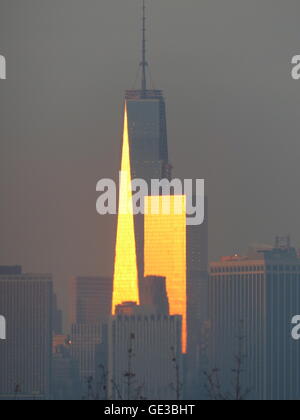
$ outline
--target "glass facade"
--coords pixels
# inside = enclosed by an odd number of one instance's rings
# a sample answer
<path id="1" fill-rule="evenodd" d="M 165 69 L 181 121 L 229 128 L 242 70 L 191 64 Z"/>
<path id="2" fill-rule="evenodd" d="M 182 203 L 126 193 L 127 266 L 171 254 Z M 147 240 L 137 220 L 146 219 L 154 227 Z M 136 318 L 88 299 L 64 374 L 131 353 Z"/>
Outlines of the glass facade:
<path id="1" fill-rule="evenodd" d="M 148 91 L 147 97 L 141 97 L 140 92 L 128 91 L 126 97 L 126 102 L 128 113 L 128 121 L 132 167 L 132 174 L 134 178 L 140 178 L 149 182 L 153 179 L 159 179 L 167 177 L 168 159 L 167 127 L 166 122 L 166 109 L 164 99 L 160 91 Z"/>
<path id="2" fill-rule="evenodd" d="M 116 306 L 121 304 L 127 301 L 131 301 L 139 304 L 139 297 L 138 276 L 134 222 L 131 183 L 131 170 L 129 146 L 127 114 L 125 107 L 123 146 L 121 170 L 122 174 L 120 183 L 118 220 L 115 258 L 114 277 L 113 300 L 112 311 L 114 315 Z"/>
<path id="3" fill-rule="evenodd" d="M 184 353 L 186 352 L 187 342 L 187 298 L 186 275 L 186 196 L 161 196 L 159 197 L 146 197 L 145 202 L 145 206 L 148 211 L 145 217 L 144 244 L 144 264 L 145 276 L 161 276 L 166 278 L 167 290 L 169 301 L 170 315 L 181 315 L 183 320 L 182 345 Z M 169 214 L 164 214 L 164 209 L 170 200 L 170 210 Z M 159 211 L 154 211 L 157 207 L 157 203 Z"/>

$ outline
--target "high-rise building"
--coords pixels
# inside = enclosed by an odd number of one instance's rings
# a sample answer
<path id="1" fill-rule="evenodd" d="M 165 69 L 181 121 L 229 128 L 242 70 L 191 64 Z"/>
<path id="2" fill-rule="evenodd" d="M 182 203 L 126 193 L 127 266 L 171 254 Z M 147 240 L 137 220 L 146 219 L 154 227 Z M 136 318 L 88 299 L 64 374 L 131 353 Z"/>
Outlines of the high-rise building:
<path id="1" fill-rule="evenodd" d="M 87 390 L 88 382 L 91 378 L 94 382 L 96 380 L 98 367 L 101 363 L 101 345 L 103 342 L 103 325 L 98 323 L 99 324 L 76 324 L 72 325 L 70 339 L 71 343 L 70 348 L 71 357 L 78 364 L 80 381 L 83 395 Z"/>
<path id="2" fill-rule="evenodd" d="M 300 394 L 300 358 L 299 345 L 291 338 L 291 321 L 293 316 L 299 312 L 300 280 L 300 261 L 295 250 L 288 244 L 282 246 L 278 244 L 272 251 L 264 249 L 254 255 L 243 257 L 238 255 L 222 258 L 221 261 L 212 263 L 210 267 L 209 302 L 211 326 L 211 343 L 212 367 L 219 369 L 223 392 L 228 392 L 234 386 L 233 369 L 237 368 L 237 360 L 243 360 L 242 371 L 241 392 L 250 389 L 249 397 L 265 400 L 287 400 L 298 399 Z"/>
<path id="3" fill-rule="evenodd" d="M 187 324 L 188 338 L 187 342 L 188 364 L 186 383 L 187 397 L 199 399 L 199 389 L 203 384 L 203 376 L 202 372 L 206 369 L 207 357 L 207 323 L 209 318 L 208 309 L 208 287 L 209 283 L 208 264 L 208 201 L 206 197 L 205 202 L 205 219 L 203 225 L 187 226 Z"/>
<path id="4" fill-rule="evenodd" d="M 110 319 L 109 326 L 109 370 L 109 394 L 113 400 L 137 400 L 141 399 L 160 400 L 176 399 L 176 393 L 181 389 L 182 377 L 177 375 L 177 370 L 182 374 L 181 357 L 181 317 L 152 314 L 133 303 L 125 303 L 123 312 L 122 305 L 119 305 L 117 314 Z"/>
<path id="5" fill-rule="evenodd" d="M 53 287 L 51 275 L 37 274 L 23 274 L 21 267 L 0 267 L 0 302 L 1 314 L 6 317 L 7 329 L 6 340 L 0 340 L 0 399 L 45 399 L 50 398 L 52 339 L 52 309 Z"/>
<path id="6" fill-rule="evenodd" d="M 166 285 L 166 278 L 157 276 L 150 276 L 144 278 L 140 285 L 141 306 L 144 308 L 148 308 L 149 312 L 161 315 L 169 315 L 169 303 Z"/>
<path id="7" fill-rule="evenodd" d="M 191 333 L 189 334 L 188 341 L 188 346 L 191 351 L 197 344 L 197 338 L 200 338 L 199 330 L 203 324 L 208 320 L 208 268 L 209 264 L 208 259 L 208 201 L 205 197 L 205 219 L 203 225 L 187 226 L 187 284 L 188 306 L 188 325 Z"/>
<path id="8" fill-rule="evenodd" d="M 82 398 L 80 386 L 78 363 L 71 358 L 71 341 L 69 337 L 64 335 L 57 335 L 53 337 L 52 373 L 52 399 L 57 400 L 76 400 Z"/>
<path id="9" fill-rule="evenodd" d="M 171 169 L 168 158 L 167 124 L 166 121 L 166 107 L 162 90 L 148 89 L 147 75 L 148 63 L 146 53 L 146 24 L 145 1 L 143 1 L 143 24 L 142 57 L 140 65 L 142 75 L 140 89 L 127 91 L 125 96 L 128 113 L 128 121 L 132 167 L 132 171 L 133 177 L 144 179 L 149 182 L 153 179 L 169 178 Z"/>
<path id="10" fill-rule="evenodd" d="M 112 301 L 112 278 L 96 276 L 81 276 L 70 279 L 69 299 L 70 319 L 71 324 L 85 324 L 106 323 L 111 313 Z"/>
<path id="11" fill-rule="evenodd" d="M 182 335 L 182 347 L 185 354 L 187 347 L 187 295 L 186 276 L 187 272 L 186 257 L 186 196 L 159 196 L 157 197 L 146 197 L 146 203 L 145 207 L 147 211 L 145 218 L 144 249 L 144 266 L 145 276 L 149 276 L 158 275 L 166 278 L 166 284 L 169 303 L 170 315 L 181 315 L 183 320 Z M 167 214 L 164 214 L 165 206 L 168 206 Z"/>
<path id="12" fill-rule="evenodd" d="M 156 179 L 170 179 L 172 170 L 169 160 L 167 129 L 166 105 L 162 90 L 155 90 L 150 87 L 148 73 L 148 65 L 146 50 L 146 23 L 145 2 L 143 2 L 143 26 L 142 55 L 140 64 L 141 74 L 141 85 L 139 89 L 126 91 L 125 100 L 128 116 L 128 125 L 130 152 L 132 178 L 138 178 L 146 181 L 150 192 L 151 180 Z M 140 282 L 144 279 L 144 219 L 142 215 L 138 215 L 134 217 L 135 229 L 135 234 L 139 281 Z"/>
<path id="13" fill-rule="evenodd" d="M 115 254 L 113 292 L 112 312 L 114 315 L 116 306 L 126 301 L 131 301 L 139 303 L 139 290 L 138 273 L 136 249 L 136 242 L 134 224 L 131 177 L 131 165 L 128 132 L 128 126 L 127 111 L 125 106 L 123 143 L 121 169 L 121 177 L 119 189 L 119 205 L 117 231 Z"/>
<path id="14" fill-rule="evenodd" d="M 62 309 L 61 311 L 58 307 L 57 295 L 55 294 L 54 293 L 53 300 L 53 315 L 52 324 L 53 332 L 55 335 L 59 335 L 62 334 L 63 328 L 63 316 Z"/>
<path id="15" fill-rule="evenodd" d="M 87 394 L 88 381 L 96 381 L 100 364 L 104 363 L 102 355 L 103 333 L 105 329 L 112 311 L 112 289 L 113 283 L 111 278 L 94 276 L 80 276 L 70 280 L 70 318 L 71 322 L 70 349 L 71 359 L 78 365 L 82 396 Z M 65 359 L 59 363 L 66 363 Z M 59 359 L 59 355 L 55 358 Z"/>
<path id="16" fill-rule="evenodd" d="M 166 120 L 166 106 L 162 91 L 154 90 L 137 90 L 133 91 L 127 91 L 125 96 L 128 113 L 128 121 L 133 178 L 140 178 L 145 180 L 150 187 L 152 179 L 170 178 L 171 168 L 168 159 L 167 125 Z"/>

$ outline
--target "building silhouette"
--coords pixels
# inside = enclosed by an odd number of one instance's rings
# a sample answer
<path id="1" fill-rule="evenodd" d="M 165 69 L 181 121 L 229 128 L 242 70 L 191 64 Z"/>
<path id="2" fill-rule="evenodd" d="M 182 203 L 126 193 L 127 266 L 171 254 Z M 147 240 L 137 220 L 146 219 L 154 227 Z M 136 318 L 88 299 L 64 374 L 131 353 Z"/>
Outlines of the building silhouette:
<path id="1" fill-rule="evenodd" d="M 237 255 L 230 257 L 224 257 L 218 262 L 212 263 L 210 267 L 209 302 L 211 326 L 211 345 L 212 367 L 220 369 L 221 378 L 225 392 L 232 388 L 232 370 L 235 366 L 235 357 L 238 353 L 238 336 L 242 337 L 243 346 L 242 350 L 243 360 L 242 388 L 250 390 L 249 397 L 264 400 L 289 400 L 298 399 L 300 392 L 300 355 L 298 343 L 291 338 L 291 322 L 293 315 L 298 313 L 299 307 L 300 283 L 300 262 L 296 250 L 287 243 L 282 246 L 277 241 L 276 248 L 258 250 L 245 257 Z"/>
<path id="2" fill-rule="evenodd" d="M 52 398 L 55 400 L 76 400 L 82 397 L 79 374 L 79 367 L 77 362 L 71 357 L 71 347 L 72 343 L 69 336 L 62 335 L 57 335 L 53 337 L 52 371 Z"/>
<path id="3" fill-rule="evenodd" d="M 38 399 L 42 400 L 50 398 L 51 388 L 52 325 L 53 291 L 52 276 L 47 274 L 23 274 L 21 267 L 0 267 L 0 305 L 1 311 L 7 322 L 7 340 L 0 340 L 0 399 Z"/>
<path id="4" fill-rule="evenodd" d="M 187 354 L 186 397 L 199 399 L 199 389 L 203 389 L 203 372 L 206 368 L 207 358 L 206 350 L 207 346 L 207 328 L 209 317 L 209 275 L 208 268 L 209 264 L 208 259 L 208 199 L 206 196 L 205 201 L 205 219 L 203 224 L 198 226 L 187 226 L 187 325 Z"/>
<path id="5" fill-rule="evenodd" d="M 79 276 L 71 279 L 69 292 L 70 300 L 70 311 L 71 329 L 69 350 L 72 360 L 78 365 L 82 396 L 87 391 L 88 382 L 91 378 L 96 381 L 99 365 L 104 363 L 103 356 L 104 335 L 109 317 L 112 311 L 112 279 L 108 277 L 92 276 Z"/>
<path id="6" fill-rule="evenodd" d="M 84 324 L 107 323 L 108 316 L 111 314 L 112 300 L 112 278 L 108 277 L 94 276 L 79 276 L 71 279 L 69 286 L 69 320 L 71 324 Z"/>
<path id="7" fill-rule="evenodd" d="M 108 330 L 109 343 L 108 348 L 108 376 L 109 394 L 113 400 L 139 400 L 143 399 L 158 400 L 176 399 L 177 380 L 181 381 L 182 377 L 177 379 L 175 366 L 177 362 L 181 374 L 181 330 L 182 318 L 178 316 L 159 315 L 149 313 L 148 309 L 129 302 L 118 306 L 116 315 L 111 317 Z"/>
<path id="8" fill-rule="evenodd" d="M 154 313 L 162 315 L 169 315 L 169 302 L 167 293 L 166 282 L 166 278 L 157 276 L 149 276 L 145 277 L 140 286 L 141 307 L 148 308 L 148 311 Z"/>
<path id="9" fill-rule="evenodd" d="M 86 394 L 89 380 L 96 381 L 98 368 L 101 363 L 101 353 L 103 342 L 103 324 L 97 323 L 95 324 L 73 324 L 71 327 L 70 342 L 71 340 L 70 351 L 72 360 L 76 362 L 79 370 L 79 375 L 82 395 Z"/>

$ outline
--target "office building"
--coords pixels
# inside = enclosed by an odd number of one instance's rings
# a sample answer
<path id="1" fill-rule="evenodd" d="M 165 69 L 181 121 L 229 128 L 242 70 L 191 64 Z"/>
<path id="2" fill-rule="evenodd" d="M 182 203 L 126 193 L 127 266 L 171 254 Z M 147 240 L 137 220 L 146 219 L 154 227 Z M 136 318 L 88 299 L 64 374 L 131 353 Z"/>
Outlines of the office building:
<path id="1" fill-rule="evenodd" d="M 129 147 L 127 111 L 125 106 L 122 158 L 121 169 L 121 179 L 119 189 L 119 206 L 115 255 L 113 293 L 112 313 L 114 314 L 116 306 L 126 301 L 132 301 L 139 304 L 139 288 L 135 233 L 134 226 L 133 206 L 131 180 L 131 165 Z"/>
<path id="2" fill-rule="evenodd" d="M 110 319 L 108 332 L 109 342 L 109 394 L 113 400 L 138 400 L 142 399 L 161 400 L 176 399 L 176 391 L 180 386 L 182 380 L 181 376 L 177 378 L 176 365 L 182 375 L 181 356 L 181 317 L 151 314 L 133 303 L 126 303 L 124 313 L 120 304 L 118 308 L 117 314 Z"/>
<path id="3" fill-rule="evenodd" d="M 300 262 L 296 250 L 290 246 L 289 241 L 282 245 L 277 241 L 275 248 L 270 250 L 266 249 L 259 250 L 250 256 L 242 257 L 238 255 L 223 258 L 218 262 L 212 263 L 210 267 L 209 303 L 211 326 L 211 344 L 212 366 L 220 370 L 224 392 L 228 392 L 232 387 L 233 378 L 232 369 L 236 368 L 236 355 L 242 355 L 243 364 L 242 371 L 242 390 L 250 390 L 248 397 L 264 400 L 287 400 L 298 399 L 300 392 L 300 355 L 298 342 L 294 341 L 291 336 L 291 321 L 293 316 L 299 312 L 300 281 Z M 242 341 L 242 349 L 239 350 L 239 341 Z"/>
<path id="4" fill-rule="evenodd" d="M 70 343 L 71 341 L 70 349 L 70 353 L 73 360 L 77 362 L 79 370 L 79 376 L 80 378 L 82 395 L 87 394 L 88 383 L 91 378 L 95 382 L 97 375 L 97 371 L 101 362 L 101 346 L 103 342 L 103 324 L 75 324 L 71 326 Z"/>
<path id="5" fill-rule="evenodd" d="M 50 397 L 52 343 L 52 327 L 53 291 L 52 276 L 43 274 L 23 274 L 21 267 L 0 267 L 0 301 L 1 315 L 5 316 L 7 329 L 6 340 L 0 340 L 0 399 L 37 399 L 44 400 Z"/>
<path id="6" fill-rule="evenodd" d="M 71 354 L 71 347 L 72 343 L 69 336 L 61 335 L 57 335 L 53 337 L 52 373 L 52 399 L 57 400 L 77 400 L 82 398 L 79 375 L 79 370 L 77 362 L 72 359 Z"/>
<path id="7" fill-rule="evenodd" d="M 187 273 L 186 252 L 186 196 L 160 196 L 158 197 L 146 197 L 146 202 L 147 214 L 145 215 L 144 250 L 144 266 L 145 276 L 161 276 L 166 278 L 167 296 L 168 294 L 170 315 L 178 315 L 182 316 L 182 346 L 184 354 L 187 348 L 187 292 L 186 277 Z M 169 206 L 168 214 L 164 214 L 165 205 Z"/>
<path id="8" fill-rule="evenodd" d="M 145 277 L 140 286 L 141 306 L 144 308 L 148 308 L 148 312 L 154 314 L 165 315 L 169 315 L 169 302 L 167 293 L 166 282 L 166 278 L 157 276 L 148 276 L 150 277 Z"/>
<path id="9" fill-rule="evenodd" d="M 143 2 L 143 24 L 142 31 L 143 35 L 142 46 L 142 51 L 140 64 L 141 78 L 141 86 L 137 89 L 126 91 L 125 100 L 128 116 L 128 126 L 132 180 L 136 178 L 145 180 L 148 186 L 150 192 L 151 180 L 156 179 L 171 179 L 172 166 L 169 161 L 167 127 L 166 104 L 162 90 L 154 90 L 150 85 L 150 78 L 148 73 L 149 65 L 147 60 L 146 41 L 146 17 L 145 2 Z M 144 219 L 142 215 L 138 215 L 134 217 L 135 231 L 136 249 L 139 283 L 144 279 Z"/>
<path id="10" fill-rule="evenodd" d="M 71 324 L 77 324 L 81 325 L 84 324 L 107 323 L 108 318 L 111 313 L 112 301 L 112 278 L 96 276 L 78 276 L 70 280 L 69 297 L 70 320 Z"/>

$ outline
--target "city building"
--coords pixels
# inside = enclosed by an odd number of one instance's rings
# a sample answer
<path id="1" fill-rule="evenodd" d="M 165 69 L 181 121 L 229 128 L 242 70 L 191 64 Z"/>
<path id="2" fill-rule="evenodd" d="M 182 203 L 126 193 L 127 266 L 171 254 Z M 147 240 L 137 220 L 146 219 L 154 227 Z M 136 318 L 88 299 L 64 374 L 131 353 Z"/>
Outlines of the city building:
<path id="1" fill-rule="evenodd" d="M 169 303 L 166 285 L 166 278 L 157 276 L 150 276 L 145 278 L 141 283 L 140 288 L 141 306 L 144 308 L 148 308 L 149 312 L 161 315 L 169 315 Z"/>
<path id="2" fill-rule="evenodd" d="M 112 278 L 96 276 L 78 276 L 70 280 L 69 297 L 70 324 L 84 324 L 107 323 L 108 318 L 111 313 L 112 301 Z"/>
<path id="3" fill-rule="evenodd" d="M 76 361 L 71 358 L 71 347 L 72 343 L 69 336 L 63 335 L 57 335 L 53 337 L 52 371 L 52 399 L 57 400 L 77 400 L 81 398 L 81 390 L 78 365 Z"/>
<path id="4" fill-rule="evenodd" d="M 170 315 L 178 315 L 182 316 L 182 344 L 183 352 L 186 353 L 187 347 L 187 292 L 186 277 L 187 273 L 186 252 L 187 247 L 186 234 L 186 196 L 160 196 L 158 197 L 146 197 L 146 204 L 147 212 L 144 225 L 145 229 L 144 236 L 144 266 L 145 276 L 153 276 L 158 275 L 166 278 L 166 285 L 169 304 Z M 169 207 L 168 214 L 164 214 L 164 210 L 166 203 Z M 158 202 L 158 211 L 152 211 L 156 206 Z"/>
<path id="5" fill-rule="evenodd" d="M 107 364 L 103 353 L 104 331 L 106 331 L 108 320 L 112 312 L 112 289 L 113 285 L 112 278 L 95 276 L 78 276 L 70 280 L 70 319 L 71 323 L 70 344 L 70 353 L 72 360 L 78 366 L 81 385 L 81 392 L 82 396 L 87 395 L 87 391 L 90 381 L 96 381 L 100 364 Z"/>
<path id="6" fill-rule="evenodd" d="M 237 369 L 236 362 L 242 359 L 242 368 L 241 395 L 249 389 L 248 397 L 264 400 L 289 400 L 298 399 L 300 394 L 300 358 L 299 345 L 291 338 L 291 321 L 293 316 L 299 312 L 300 281 L 300 262 L 296 250 L 290 246 L 289 240 L 284 244 L 277 241 L 275 248 L 257 250 L 249 256 L 244 257 L 237 255 L 230 257 L 224 257 L 218 262 L 210 264 L 209 302 L 211 329 L 211 346 L 210 351 L 212 358 L 211 362 L 212 368 L 219 368 L 223 392 L 228 392 L 236 385 L 233 375 L 233 369 Z"/>
<path id="7" fill-rule="evenodd" d="M 156 179 L 171 179 L 172 166 L 169 161 L 166 108 L 166 103 L 164 98 L 163 91 L 151 89 L 148 72 L 149 64 L 147 60 L 146 41 L 146 15 L 145 2 L 143 2 L 142 52 L 140 65 L 141 75 L 141 83 L 140 88 L 126 91 L 125 98 L 126 107 L 128 115 L 128 128 L 132 179 L 136 178 L 145 180 L 150 192 L 151 180 Z M 135 230 L 136 250 L 137 258 L 139 283 L 144 279 L 144 219 L 142 215 L 136 215 L 134 218 Z"/>
<path id="8" fill-rule="evenodd" d="M 2 315 L 7 319 L 7 340 L 0 340 L 0 399 L 48 399 L 51 394 L 51 365 L 52 343 L 52 327 L 53 291 L 52 276 L 47 274 L 23 274 L 21 267 L 0 267 L 0 306 Z"/>
<path id="9" fill-rule="evenodd" d="M 86 395 L 88 392 L 88 387 L 89 381 L 96 381 L 98 374 L 98 369 L 102 362 L 101 357 L 101 353 L 103 342 L 103 325 L 99 323 L 97 324 L 75 324 L 71 326 L 70 345 L 70 352 L 72 359 L 78 364 L 82 396 Z"/>
<path id="10" fill-rule="evenodd" d="M 53 316 L 52 323 L 53 333 L 56 335 L 61 335 L 63 331 L 63 314 L 62 310 L 60 310 L 58 306 L 57 296 L 55 293 L 53 296 L 53 313 L 52 311 Z"/>
<path id="11" fill-rule="evenodd" d="M 207 367 L 207 328 L 209 316 L 208 307 L 208 300 L 209 294 L 208 289 L 209 285 L 208 260 L 208 200 L 206 196 L 205 203 L 205 219 L 203 225 L 187 226 L 187 332 L 187 352 L 188 356 L 187 360 L 186 381 L 186 394 L 188 398 L 199 399 L 199 389 L 203 389 L 203 372 Z"/>
<path id="12" fill-rule="evenodd" d="M 124 312 L 121 305 L 118 306 L 116 315 L 111 317 L 108 330 L 109 350 L 108 375 L 109 395 L 112 400 L 139 400 L 143 399 L 160 400 L 176 399 L 177 392 L 181 392 L 182 379 L 181 342 L 181 333 L 182 317 L 176 316 L 150 314 L 147 309 L 128 302 L 124 304 Z"/>
<path id="13" fill-rule="evenodd" d="M 126 301 L 133 301 L 139 304 L 139 284 L 136 249 L 136 242 L 134 224 L 131 177 L 131 167 L 129 141 L 128 134 L 128 123 L 126 107 L 125 108 L 123 141 L 121 171 L 121 177 L 119 189 L 119 205 L 115 254 L 113 292 L 112 312 L 114 315 L 116 306 Z"/>

